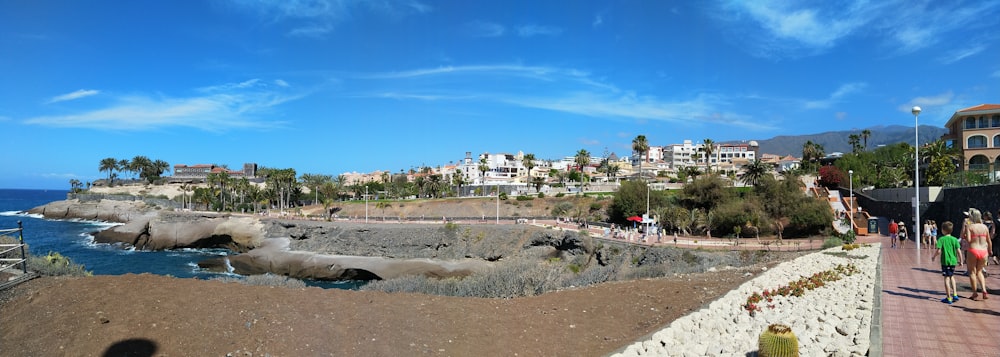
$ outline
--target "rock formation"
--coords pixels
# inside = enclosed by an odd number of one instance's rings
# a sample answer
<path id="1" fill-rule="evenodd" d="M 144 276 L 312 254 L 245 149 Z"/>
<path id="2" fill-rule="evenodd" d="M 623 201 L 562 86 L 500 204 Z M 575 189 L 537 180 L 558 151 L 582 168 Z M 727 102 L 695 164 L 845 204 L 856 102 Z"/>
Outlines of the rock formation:
<path id="1" fill-rule="evenodd" d="M 481 260 L 469 259 L 458 261 L 443 261 L 428 259 L 392 259 L 380 257 L 369 257 L 319 254 L 311 252 L 289 250 L 290 238 L 269 238 L 264 240 L 259 247 L 243 254 L 227 257 L 235 273 L 248 275 L 270 273 L 305 279 L 334 280 L 361 280 L 388 279 L 408 275 L 421 275 L 440 278 L 466 276 L 490 267 L 490 263 Z"/>

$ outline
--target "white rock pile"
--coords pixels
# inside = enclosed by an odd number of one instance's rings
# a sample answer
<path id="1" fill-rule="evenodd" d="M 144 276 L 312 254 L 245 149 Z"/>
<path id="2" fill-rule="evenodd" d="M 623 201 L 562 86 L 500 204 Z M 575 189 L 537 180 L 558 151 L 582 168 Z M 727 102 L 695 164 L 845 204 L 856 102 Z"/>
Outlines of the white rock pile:
<path id="1" fill-rule="evenodd" d="M 870 334 L 873 314 L 874 290 L 879 250 L 878 244 L 847 251 L 837 247 L 803 256 L 768 270 L 700 310 L 677 319 L 666 328 L 653 334 L 651 339 L 629 345 L 615 356 L 743 356 L 756 354 L 759 334 L 771 324 L 780 323 L 789 326 L 798 338 L 801 356 L 865 356 L 870 346 Z M 801 278 L 849 264 L 855 265 L 860 271 L 812 290 L 806 290 L 803 296 L 774 296 L 772 302 L 762 301 L 758 304 L 763 309 L 752 316 L 743 306 L 754 292 L 761 293 L 766 289 L 773 291 Z"/>

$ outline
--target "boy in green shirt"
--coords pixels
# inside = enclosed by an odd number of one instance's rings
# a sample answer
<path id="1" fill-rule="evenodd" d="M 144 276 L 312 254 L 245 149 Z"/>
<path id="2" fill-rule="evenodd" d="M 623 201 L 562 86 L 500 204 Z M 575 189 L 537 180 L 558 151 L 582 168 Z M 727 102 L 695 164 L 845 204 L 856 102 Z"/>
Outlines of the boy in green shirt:
<path id="1" fill-rule="evenodd" d="M 941 254 L 941 268 L 945 281 L 946 298 L 940 300 L 945 303 L 951 304 L 959 298 L 957 294 L 956 284 L 953 276 L 958 260 L 960 245 L 958 239 L 950 235 L 953 229 L 953 222 L 947 221 L 942 224 L 942 233 L 945 235 L 937 240 L 936 247 L 937 249 L 931 258 L 931 262 L 936 258 L 938 254 Z"/>

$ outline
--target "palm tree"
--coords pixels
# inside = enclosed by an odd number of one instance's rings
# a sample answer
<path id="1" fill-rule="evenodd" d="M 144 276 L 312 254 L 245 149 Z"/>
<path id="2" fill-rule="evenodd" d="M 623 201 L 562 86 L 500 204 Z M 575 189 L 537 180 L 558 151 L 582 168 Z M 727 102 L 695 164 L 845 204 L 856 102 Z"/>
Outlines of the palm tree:
<path id="1" fill-rule="evenodd" d="M 868 149 L 867 142 L 869 138 L 870 138 L 872 133 L 869 129 L 864 129 L 861 133 L 861 135 L 860 135 L 863 140 L 864 144 L 864 149 L 866 150 Z"/>
<path id="2" fill-rule="evenodd" d="M 823 146 L 808 140 L 803 146 L 802 157 L 803 161 L 811 163 L 816 163 L 821 158 L 825 155 Z"/>
<path id="3" fill-rule="evenodd" d="M 771 165 L 763 162 L 759 159 L 757 159 L 743 167 L 744 171 L 741 179 L 744 184 L 756 187 L 760 184 L 762 178 L 771 171 Z"/>
<path id="4" fill-rule="evenodd" d="M 710 167 L 712 158 L 712 154 L 715 152 L 714 147 L 715 142 L 711 139 L 707 138 L 703 141 L 706 163 L 706 174 L 710 173 Z"/>
<path id="5" fill-rule="evenodd" d="M 862 148 L 861 145 L 861 136 L 857 134 L 850 134 L 849 137 L 849 144 L 852 148 L 852 153 L 856 153 L 860 152 Z"/>
<path id="6" fill-rule="evenodd" d="M 465 182 L 463 172 L 461 169 L 457 169 L 453 175 L 452 173 L 451 181 L 453 185 L 457 186 L 457 191 L 459 196 L 461 196 L 461 189 Z M 530 168 L 529 171 L 530 173 Z"/>
<path id="7" fill-rule="evenodd" d="M 575 156 L 575 162 L 578 166 L 578 170 L 582 172 L 584 167 L 590 163 L 590 153 L 584 149 L 580 149 Z"/>
<path id="8" fill-rule="evenodd" d="M 580 149 L 575 156 L 575 163 L 577 164 L 580 175 L 580 180 L 579 180 L 581 188 L 584 182 L 585 175 L 582 169 L 586 166 L 590 164 L 590 153 L 584 149 Z"/>
<path id="9" fill-rule="evenodd" d="M 638 153 L 641 159 L 639 167 L 639 177 L 642 178 L 642 166 L 648 156 L 649 144 L 647 138 L 643 135 L 638 135 L 632 142 L 632 148 L 635 153 Z"/>
<path id="10" fill-rule="evenodd" d="M 114 171 L 118 168 L 118 162 L 116 158 L 111 157 L 100 160 L 99 168 L 99 172 L 108 171 L 108 186 L 112 186 L 112 175 Z"/>
<path id="11" fill-rule="evenodd" d="M 132 172 L 131 167 L 129 160 L 125 159 L 120 159 L 117 165 L 116 170 L 123 173 L 130 173 Z"/>
<path id="12" fill-rule="evenodd" d="M 385 210 L 386 208 L 390 208 L 393 206 L 389 203 L 384 201 L 378 201 L 376 204 L 376 208 L 382 210 L 382 220 L 385 221 Z"/>
<path id="13" fill-rule="evenodd" d="M 145 156 L 139 155 L 134 157 L 131 161 L 129 165 L 130 171 L 138 174 L 140 178 L 146 178 L 147 172 L 151 172 L 152 160 Z"/>
<path id="14" fill-rule="evenodd" d="M 186 209 L 187 207 L 187 193 L 191 188 L 191 186 L 186 183 L 180 184 L 180 188 L 182 192 L 182 209 Z"/>
<path id="15" fill-rule="evenodd" d="M 70 179 L 69 182 L 71 186 L 71 193 L 77 193 L 81 191 L 82 191 L 82 183 L 80 180 L 76 179 Z"/>
<path id="16" fill-rule="evenodd" d="M 523 166 L 525 166 L 528 170 L 527 174 L 529 182 L 530 182 L 531 178 L 531 173 L 532 169 L 536 166 L 535 162 L 536 158 L 534 154 L 530 153 L 523 156 L 522 162 Z"/>
<path id="17" fill-rule="evenodd" d="M 487 156 L 486 155 L 488 154 L 484 154 L 481 158 L 479 162 L 480 162 L 478 169 L 481 173 L 481 183 L 479 184 L 484 184 L 485 182 L 485 172 L 487 172 L 490 168 L 488 164 Z"/>

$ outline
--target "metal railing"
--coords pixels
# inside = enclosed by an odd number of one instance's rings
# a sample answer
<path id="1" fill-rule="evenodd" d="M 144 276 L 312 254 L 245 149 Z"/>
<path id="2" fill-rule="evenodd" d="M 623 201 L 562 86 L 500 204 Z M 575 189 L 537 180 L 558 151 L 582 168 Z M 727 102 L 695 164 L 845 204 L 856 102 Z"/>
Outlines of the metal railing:
<path id="1" fill-rule="evenodd" d="M 18 228 L 8 229 L 0 229 L 0 237 L 13 237 L 17 243 L 4 243 L 0 242 L 0 271 L 6 270 L 15 267 L 20 264 L 22 272 L 27 274 L 27 255 L 25 249 L 26 245 L 23 239 L 23 230 L 22 221 L 17 221 Z M 16 232 L 17 236 L 13 236 Z"/>

